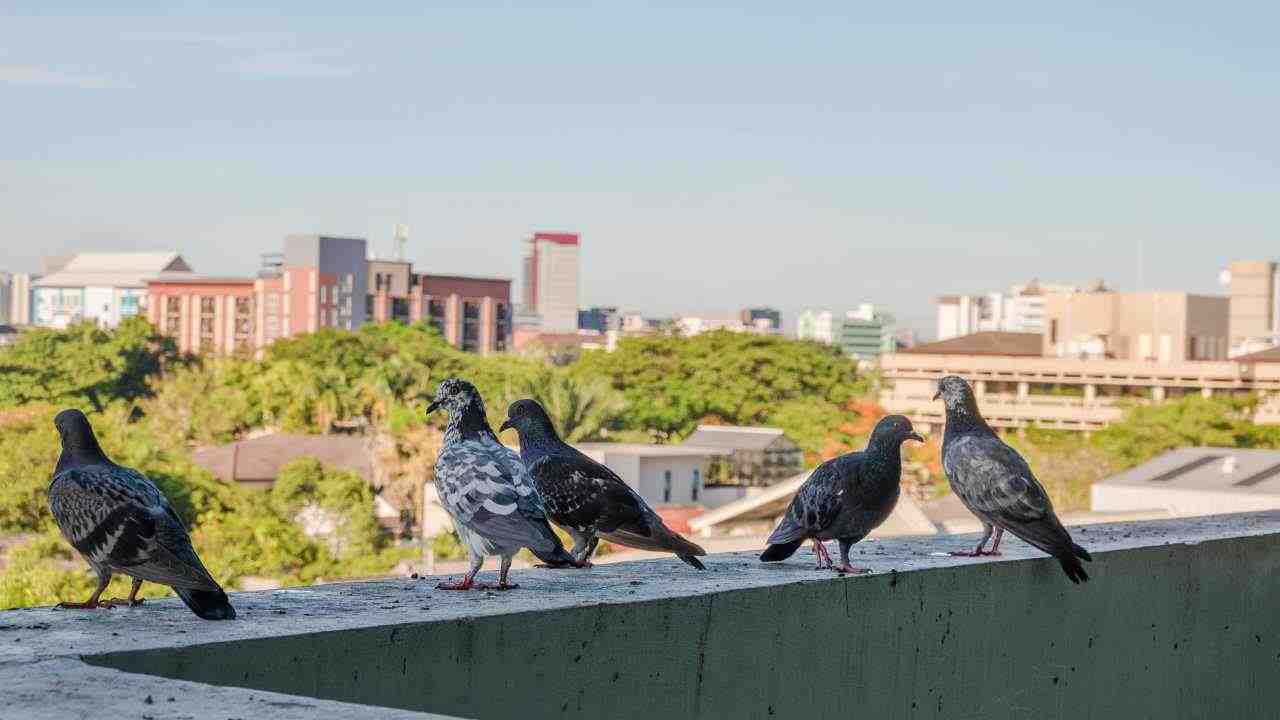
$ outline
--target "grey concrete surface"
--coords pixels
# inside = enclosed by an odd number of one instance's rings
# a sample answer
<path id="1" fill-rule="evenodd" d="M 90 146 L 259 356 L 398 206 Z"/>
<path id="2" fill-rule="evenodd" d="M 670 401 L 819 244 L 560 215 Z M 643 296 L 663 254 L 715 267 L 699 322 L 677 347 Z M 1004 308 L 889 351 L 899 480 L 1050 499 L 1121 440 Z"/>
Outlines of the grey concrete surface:
<path id="1" fill-rule="evenodd" d="M 617 564 L 584 571 L 524 570 L 516 591 L 459 593 L 437 590 L 434 579 L 412 579 L 233 594 L 240 619 L 229 623 L 200 622 L 175 600 L 110 611 L 17 610 L 0 613 L 0 672 L 34 688 L 49 687 L 43 703 L 61 702 L 71 689 L 92 695 L 95 683 L 108 710 L 120 701 L 96 672 L 166 688 L 173 678 L 203 692 L 227 691 L 249 708 L 266 691 L 294 696 L 289 702 L 339 701 L 476 718 L 751 718 L 788 717 L 947 718 L 1276 717 L 1280 701 L 1280 512 L 1074 528 L 1076 539 L 1094 553 L 1090 584 L 1073 586 L 1054 561 L 1012 538 L 1003 557 L 972 559 L 939 556 L 973 544 L 973 536 L 866 541 L 855 548 L 854 562 L 874 569 L 870 575 L 842 577 L 814 569 L 807 548 L 785 563 L 765 566 L 746 553 L 711 555 L 704 574 L 669 559 Z M 369 717 L 393 717 L 389 711 L 371 707 Z M 40 678 L 57 669 L 56 683 Z"/>

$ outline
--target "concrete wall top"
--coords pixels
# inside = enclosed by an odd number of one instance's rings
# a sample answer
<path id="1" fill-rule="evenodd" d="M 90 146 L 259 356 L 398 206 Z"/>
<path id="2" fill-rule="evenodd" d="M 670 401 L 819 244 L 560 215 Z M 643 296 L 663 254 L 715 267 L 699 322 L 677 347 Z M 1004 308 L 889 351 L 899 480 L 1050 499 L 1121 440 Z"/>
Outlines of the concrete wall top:
<path id="1" fill-rule="evenodd" d="M 533 661 L 522 656 L 524 643 L 549 642 L 532 667 L 544 664 L 540 681 L 587 687 L 612 661 L 623 665 L 656 704 L 672 702 L 644 684 L 644 659 L 619 660 L 619 655 L 588 656 L 598 662 L 574 666 L 569 634 L 587 632 L 582 647 L 612 631 L 632 633 L 630 642 L 643 642 L 647 653 L 716 653 L 723 672 L 733 663 L 758 662 L 755 653 L 721 646 L 725 639 L 760 633 L 777 639 L 771 622 L 799 637 L 811 631 L 822 633 L 825 622 L 860 622 L 858 613 L 850 614 L 850 602 L 869 619 L 875 613 L 896 613 L 899 634 L 905 624 L 933 621 L 910 614 L 919 606 L 950 602 L 959 617 L 980 596 L 1005 597 L 1008 621 L 1053 608 L 1056 602 L 1111 609 L 1096 622 L 1119 622 L 1138 599 L 1121 597 L 1134 578 L 1135 567 L 1154 568 L 1152 558 L 1181 564 L 1178 547 L 1213 546 L 1218 541 L 1241 540 L 1255 549 L 1235 553 L 1257 568 L 1251 581 L 1257 594 L 1276 578 L 1275 563 L 1253 539 L 1269 544 L 1280 535 L 1280 511 L 1073 528 L 1075 539 L 1089 549 L 1096 560 L 1087 567 L 1094 579 L 1082 587 L 1067 582 L 1056 562 L 1015 539 L 1006 539 L 1004 557 L 948 558 L 946 551 L 972 546 L 973 537 L 867 540 L 854 547 L 854 562 L 872 569 L 868 575 L 841 577 L 814 568 L 807 550 L 780 564 L 760 564 L 752 553 L 725 553 L 706 557 L 708 572 L 693 571 L 673 559 L 603 565 L 584 571 L 516 570 L 514 580 L 522 586 L 514 592 L 463 592 L 437 590 L 434 579 L 400 579 L 232 594 L 240 619 L 212 624 L 196 618 L 176 600 L 148 601 L 143 607 L 90 612 L 37 608 L 0 612 L 0 674 L 18 684 L 19 692 L 6 699 L 6 709 L 22 717 L 78 717 L 90 706 L 96 716 L 137 709 L 149 695 L 155 717 L 177 716 L 163 712 L 170 696 L 226 715 L 292 717 L 288 712 L 332 710 L 331 717 L 429 717 L 373 708 L 367 714 L 357 705 L 342 705 L 313 697 L 345 698 L 328 674 L 342 675 L 342 668 L 325 666 L 324 659 L 282 657 L 328 643 L 324 651 L 338 658 L 389 658 L 415 633 L 427 633 L 425 641 L 412 640 L 417 652 L 428 652 L 418 668 L 422 678 L 405 678 L 421 689 L 468 663 L 508 663 L 516 686 L 525 679 L 514 668 Z M 740 620 L 729 635 L 707 635 L 712 626 L 637 623 L 646 613 L 675 613 L 718 623 L 709 603 L 743 606 L 734 612 L 763 612 L 774 620 Z M 695 668 L 698 687 L 689 717 L 710 717 L 715 715 L 697 702 L 712 702 L 707 692 L 730 680 L 710 674 L 715 672 L 709 659 L 705 687 L 701 660 L 685 676 L 664 666 L 673 688 L 686 691 Z M 215 677 L 218 667 L 191 667 L 191 664 L 245 666 L 245 684 L 266 691 L 217 687 L 142 675 L 141 671 L 181 678 Z M 287 688 L 301 697 L 266 692 L 280 686 L 248 680 L 254 667 L 275 663 L 279 673 L 321 672 L 314 686 L 295 682 Z M 448 710 L 444 704 L 426 707 L 467 717 L 503 716 L 495 699 L 454 698 L 452 708 L 484 708 L 484 713 Z M 339 679 L 354 687 L 390 688 L 401 674 L 401 660 L 394 660 L 394 679 L 389 669 Z M 378 638 L 363 654 L 340 639 L 368 629 Z M 878 647 L 889 665 L 914 662 L 902 648 Z M 608 695 L 575 698 L 580 716 L 588 716 Z M 989 661 L 1007 664 L 1005 671 L 1020 672 L 1014 660 L 974 657 L 961 667 L 979 668 Z M 497 623 L 509 647 L 495 648 L 483 628 Z M 824 652 L 852 653 L 834 646 L 814 650 L 814 665 L 830 665 L 823 660 Z M 1267 620 L 1257 643 L 1274 643 L 1274 621 Z M 759 655 L 759 662 L 792 650 L 785 643 Z M 815 708 L 828 702 L 828 692 L 801 698 Z M 238 685 L 240 674 L 208 680 L 222 685 Z M 1033 626 L 1047 633 L 1062 630 L 1035 617 Z M 157 652 L 170 658 L 162 671 L 146 662 L 157 662 Z M 928 577 L 936 572 L 941 584 L 927 595 Z M 844 598 L 842 607 L 827 607 L 831 593 Z M 640 641 L 634 635 L 641 626 L 655 639 Z M 563 626 L 566 638 L 547 637 L 554 627 Z M 267 716 L 262 703 L 282 703 Z M 799 602 L 820 601 L 811 613 Z M 672 646 L 686 640 L 702 650 Z M 775 598 L 752 610 L 759 598 Z M 1090 616 L 1071 616 L 1076 626 Z M 745 698 L 740 690 L 723 698 Z M 534 629 L 539 633 L 525 638 L 520 633 Z M 481 656 L 498 651 L 497 661 Z M 1197 587 L 1173 592 L 1199 593 Z M 407 659 L 404 673 L 416 667 Z"/>

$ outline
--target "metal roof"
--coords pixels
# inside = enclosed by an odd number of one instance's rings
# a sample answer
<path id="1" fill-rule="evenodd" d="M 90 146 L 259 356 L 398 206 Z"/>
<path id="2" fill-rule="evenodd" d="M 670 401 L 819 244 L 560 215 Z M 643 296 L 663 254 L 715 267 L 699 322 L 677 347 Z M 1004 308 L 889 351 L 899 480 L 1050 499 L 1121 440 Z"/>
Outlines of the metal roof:
<path id="1" fill-rule="evenodd" d="M 1103 486 L 1140 486 L 1154 491 L 1162 489 L 1240 493 L 1280 494 L 1280 450 L 1268 450 L 1210 447 L 1195 447 L 1175 450 L 1161 455 L 1142 465 L 1099 482 Z"/>
<path id="2" fill-rule="evenodd" d="M 764 450 L 781 438 L 786 439 L 783 430 L 777 428 L 761 427 L 727 426 L 701 425 L 684 441 L 683 445 L 722 448 L 737 450 Z"/>
<path id="3" fill-rule="evenodd" d="M 191 268 L 177 252 L 156 252 L 152 253 L 79 253 L 59 265 L 56 271 L 33 282 L 33 287 L 78 287 L 95 286 L 144 288 L 148 278 L 165 273 L 191 273 Z"/>

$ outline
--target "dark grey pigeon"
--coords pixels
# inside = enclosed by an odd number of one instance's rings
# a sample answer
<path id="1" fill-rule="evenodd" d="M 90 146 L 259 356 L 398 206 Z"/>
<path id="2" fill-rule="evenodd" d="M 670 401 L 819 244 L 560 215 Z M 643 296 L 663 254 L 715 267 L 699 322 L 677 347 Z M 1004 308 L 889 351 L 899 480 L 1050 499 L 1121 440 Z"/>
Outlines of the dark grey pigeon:
<path id="1" fill-rule="evenodd" d="M 1089 579 L 1080 560 L 1091 561 L 1090 553 L 1074 542 L 1055 514 L 1049 496 L 1020 454 L 1001 440 L 981 416 L 973 392 L 965 380 L 957 376 L 947 376 L 941 380 L 935 400 L 942 397 L 946 406 L 946 423 L 942 451 L 943 468 L 956 495 L 983 523 L 985 533 L 974 550 L 952 552 L 961 556 L 997 555 L 1001 537 L 1006 530 L 1057 559 L 1068 577 L 1076 584 Z M 990 550 L 983 549 L 995 528 L 995 539 Z"/>
<path id="2" fill-rule="evenodd" d="M 609 468 L 593 460 L 561 440 L 542 406 L 532 399 L 513 402 L 500 430 L 515 429 L 519 435 L 521 460 L 525 463 L 544 502 L 551 520 L 566 530 L 576 541 L 570 553 L 581 563 L 587 564 L 601 537 L 624 546 L 646 550 L 671 552 L 695 569 L 706 569 L 696 556 L 706 555 L 703 549 L 668 528 L 654 510 L 629 486 Z"/>
<path id="3" fill-rule="evenodd" d="M 852 566 L 849 559 L 850 547 L 888 519 L 900 496 L 901 464 L 901 444 L 907 440 L 924 441 L 905 416 L 893 415 L 881 419 L 875 428 L 865 450 L 844 455 L 825 462 L 813 471 L 801 486 L 778 527 L 768 539 L 769 546 L 759 558 L 766 562 L 782 561 L 789 557 L 808 539 L 812 539 L 819 569 L 832 568 L 841 573 L 861 573 L 869 570 Z M 839 565 L 834 567 L 822 541 L 838 539 L 841 557 Z"/>
<path id="4" fill-rule="evenodd" d="M 226 594 L 211 576 L 195 553 L 184 525 L 159 489 L 138 471 L 115 464 L 105 456 L 85 415 L 77 410 L 63 410 L 53 420 L 61 438 L 62 450 L 48 492 L 51 511 L 64 537 L 83 556 L 98 576 L 98 587 L 89 599 L 82 603 L 63 602 L 59 607 L 81 609 L 142 604 L 137 595 L 143 580 L 170 586 L 195 614 L 207 620 L 234 619 L 236 614 Z M 128 600 L 101 600 L 101 595 L 116 572 L 134 578 Z"/>
<path id="5" fill-rule="evenodd" d="M 482 399 L 474 386 L 460 379 L 450 378 L 441 382 L 427 413 L 444 406 L 449 415 L 442 448 L 435 464 L 435 482 L 441 503 L 453 518 L 458 533 L 470 556 L 470 569 L 460 582 L 439 584 L 440 589 L 465 590 L 475 587 L 507 590 L 518 586 L 507 583 L 512 557 L 525 546 L 550 568 L 577 567 L 578 562 L 566 552 L 559 538 L 549 525 L 543 503 L 526 469 L 515 452 L 501 444 L 488 424 Z M 476 583 L 475 578 L 486 557 L 495 555 L 501 558 L 499 585 L 494 586 Z"/>

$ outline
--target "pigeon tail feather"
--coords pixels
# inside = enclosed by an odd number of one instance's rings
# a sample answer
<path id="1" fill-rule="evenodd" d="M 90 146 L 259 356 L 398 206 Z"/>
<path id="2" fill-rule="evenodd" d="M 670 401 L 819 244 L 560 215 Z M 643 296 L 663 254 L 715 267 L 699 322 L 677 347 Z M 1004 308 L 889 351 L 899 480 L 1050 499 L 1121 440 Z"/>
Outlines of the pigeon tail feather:
<path id="1" fill-rule="evenodd" d="M 1060 563 L 1064 572 L 1073 583 L 1078 584 L 1089 581 L 1089 576 L 1084 569 L 1080 559 L 1073 555 L 1061 555 L 1056 558 Z"/>
<path id="2" fill-rule="evenodd" d="M 188 607 L 198 616 L 206 620 L 229 620 L 236 618 L 236 613 L 225 592 L 220 589 L 215 591 L 200 590 L 174 587 L 175 591 Z"/>
<path id="3" fill-rule="evenodd" d="M 705 570 L 706 568 L 704 564 L 693 555 L 681 554 L 676 556 L 687 564 L 699 570 Z"/>
<path id="4" fill-rule="evenodd" d="M 803 538 L 794 541 L 772 544 L 760 555 L 760 560 L 766 562 L 776 562 L 784 560 L 792 556 L 804 542 Z"/>
<path id="5" fill-rule="evenodd" d="M 543 563 L 552 568 L 576 567 L 581 564 L 571 555 L 557 542 L 554 548 L 550 551 L 536 549 L 532 547 L 529 548 Z"/>

